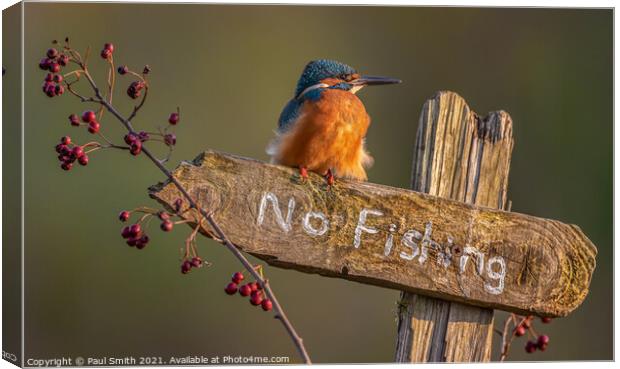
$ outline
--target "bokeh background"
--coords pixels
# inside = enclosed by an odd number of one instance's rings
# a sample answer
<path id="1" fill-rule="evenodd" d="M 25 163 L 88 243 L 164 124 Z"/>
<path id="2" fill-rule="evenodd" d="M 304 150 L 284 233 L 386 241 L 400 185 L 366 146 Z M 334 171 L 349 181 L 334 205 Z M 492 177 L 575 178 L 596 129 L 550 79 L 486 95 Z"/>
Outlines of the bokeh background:
<path id="1" fill-rule="evenodd" d="M 265 148 L 284 103 L 291 97 L 297 77 L 309 59 L 331 58 L 346 62 L 362 72 L 402 78 L 403 85 L 363 90 L 360 95 L 373 119 L 367 144 L 377 163 L 369 172 L 370 181 L 408 188 L 413 144 L 422 103 L 440 89 L 458 91 L 477 113 L 504 108 L 513 116 L 516 142 L 510 178 L 510 197 L 515 211 L 578 224 L 598 247 L 597 266 L 587 300 L 571 316 L 538 327 L 552 338 L 547 352 L 526 355 L 523 339 L 514 344 L 510 360 L 612 360 L 612 149 L 612 46 L 613 10 L 299 6 L 265 6 L 25 3 L 26 296 L 25 325 L 26 357 L 147 355 L 164 357 L 190 355 L 287 355 L 298 362 L 296 351 L 280 324 L 239 298 L 226 296 L 222 289 L 239 265 L 222 247 L 212 241 L 200 240 L 200 250 L 213 266 L 181 276 L 177 250 L 189 230 L 179 227 L 169 235 L 152 229 L 153 242 L 142 252 L 127 247 L 119 235 L 121 225 L 116 218 L 118 210 L 152 203 L 145 189 L 163 176 L 142 157 L 132 158 L 125 152 L 102 152 L 91 156 L 90 166 L 66 173 L 60 170 L 52 148 L 60 136 L 68 133 L 81 142 L 89 138 L 86 132 L 69 127 L 67 115 L 87 108 L 69 95 L 51 100 L 40 92 L 43 74 L 36 66 L 52 39 L 71 38 L 73 46 L 83 50 L 90 44 L 96 53 L 106 41 L 116 45 L 116 61 L 140 70 L 145 63 L 152 67 L 149 101 L 135 122 L 140 129 L 165 125 L 168 114 L 180 105 L 183 119 L 177 130 L 179 142 L 170 166 L 210 148 L 266 160 Z M 316 363 L 393 361 L 397 291 L 268 267 L 267 274 Z M 131 78 L 118 78 L 117 102 L 126 113 L 133 106 L 123 91 Z M 108 136 L 121 138 L 122 129 L 109 117 L 101 123 Z M 105 80 L 104 63 L 95 53 L 91 63 L 101 84 Z M 498 326 L 506 315 L 499 312 Z"/>

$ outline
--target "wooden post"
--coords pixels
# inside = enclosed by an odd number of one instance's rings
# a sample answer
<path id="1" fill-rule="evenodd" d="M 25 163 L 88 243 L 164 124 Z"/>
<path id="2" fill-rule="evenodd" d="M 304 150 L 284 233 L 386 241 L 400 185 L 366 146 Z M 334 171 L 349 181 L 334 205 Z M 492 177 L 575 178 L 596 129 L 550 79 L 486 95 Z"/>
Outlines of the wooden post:
<path id="1" fill-rule="evenodd" d="M 462 97 L 452 92 L 440 92 L 425 103 L 421 114 L 414 151 L 411 186 L 413 190 L 472 204 L 502 209 L 506 208 L 509 170 L 513 145 L 512 122 L 509 114 L 503 111 L 493 112 L 483 119 L 471 111 Z M 473 362 L 490 360 L 493 329 L 493 310 L 402 292 L 399 305 L 397 346 L 395 358 L 396 362 Z"/>

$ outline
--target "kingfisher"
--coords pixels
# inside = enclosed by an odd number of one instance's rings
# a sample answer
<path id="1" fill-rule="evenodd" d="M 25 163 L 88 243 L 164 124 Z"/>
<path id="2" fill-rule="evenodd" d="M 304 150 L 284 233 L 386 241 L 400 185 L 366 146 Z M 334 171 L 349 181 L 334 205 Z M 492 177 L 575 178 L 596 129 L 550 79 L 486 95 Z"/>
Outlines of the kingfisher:
<path id="1" fill-rule="evenodd" d="M 366 150 L 365 139 L 370 122 L 370 118 L 362 102 L 356 94 L 362 87 L 401 83 L 400 79 L 361 75 L 353 68 L 338 61 L 322 59 L 309 62 L 305 67 L 297 83 L 294 96 L 285 106 L 279 117 L 276 137 L 272 140 L 267 149 L 273 163 L 299 168 L 301 179 L 306 180 L 309 170 L 324 176 L 329 186 L 333 185 L 335 176 L 363 181 L 367 180 L 366 168 L 372 165 L 373 159 Z"/>

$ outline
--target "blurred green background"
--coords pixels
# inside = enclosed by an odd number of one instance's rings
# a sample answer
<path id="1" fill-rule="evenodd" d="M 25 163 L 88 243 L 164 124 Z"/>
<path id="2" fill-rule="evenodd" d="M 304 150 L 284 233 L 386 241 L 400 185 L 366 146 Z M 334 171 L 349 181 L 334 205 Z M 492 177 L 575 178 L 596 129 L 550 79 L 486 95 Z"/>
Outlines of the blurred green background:
<path id="1" fill-rule="evenodd" d="M 153 242 L 142 252 L 127 247 L 119 235 L 121 225 L 116 218 L 118 210 L 152 203 L 145 190 L 163 176 L 142 157 L 132 158 L 125 152 L 100 152 L 92 155 L 90 165 L 67 173 L 60 170 L 52 149 L 60 135 L 69 134 L 79 141 L 90 139 L 85 131 L 69 127 L 66 117 L 87 107 L 68 95 L 51 100 L 40 92 L 43 74 L 36 66 L 53 39 L 71 38 L 73 46 L 83 50 L 90 44 L 97 53 L 105 41 L 116 44 L 115 60 L 139 70 L 147 63 L 152 67 L 150 99 L 135 122 L 137 127 L 150 129 L 165 124 L 168 114 L 180 105 L 183 119 L 177 130 L 179 143 L 170 166 L 210 148 L 266 160 L 264 148 L 272 136 L 280 110 L 293 93 L 294 85 L 305 63 L 315 58 L 331 58 L 346 62 L 362 72 L 402 78 L 403 85 L 363 90 L 360 95 L 373 119 L 367 144 L 377 163 L 369 172 L 370 181 L 408 188 L 413 144 L 422 103 L 440 89 L 458 91 L 477 113 L 504 108 L 513 116 L 516 142 L 510 178 L 510 197 L 515 211 L 578 224 L 600 250 L 590 293 L 584 304 L 570 316 L 538 328 L 552 337 L 548 351 L 527 356 L 522 339 L 512 346 L 511 360 L 612 360 L 612 92 L 612 10 L 298 6 L 260 6 L 25 3 L 25 17 L 26 297 L 26 357 L 149 355 L 290 355 L 295 362 L 299 357 L 280 324 L 239 298 L 226 296 L 222 289 L 239 265 L 222 247 L 212 241 L 200 240 L 200 251 L 214 266 L 181 276 L 177 250 L 189 230 L 182 227 L 168 235 L 152 229 Z M 388 362 L 393 361 L 397 291 L 267 267 L 274 288 L 315 362 Z M 132 106 L 124 91 L 131 78 L 119 78 L 116 103 L 127 113 Z M 101 122 L 105 133 L 120 140 L 122 129 L 109 117 Z M 104 63 L 95 53 L 91 64 L 101 85 L 105 81 Z M 498 327 L 506 315 L 497 313 Z"/>

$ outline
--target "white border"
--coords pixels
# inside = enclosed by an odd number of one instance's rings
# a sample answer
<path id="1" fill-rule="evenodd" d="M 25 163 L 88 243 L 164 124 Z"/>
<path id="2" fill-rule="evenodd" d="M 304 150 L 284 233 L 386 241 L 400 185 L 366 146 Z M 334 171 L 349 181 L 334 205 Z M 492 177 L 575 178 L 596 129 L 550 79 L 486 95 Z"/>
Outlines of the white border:
<path id="1" fill-rule="evenodd" d="M 500 2 L 491 0 L 482 1 L 452 0 L 442 3 L 435 1 L 424 0 L 410 1 L 385 0 L 380 2 L 367 0 L 345 1 L 326 1 L 316 0 L 311 2 L 298 0 L 278 1 L 235 0 L 202 2 L 198 1 L 177 1 L 163 0 L 141 1 L 92 1 L 88 0 L 76 1 L 57 1 L 60 2 L 143 3 L 208 3 L 217 4 L 221 3 L 236 4 L 281 4 L 304 5 L 367 5 L 390 6 L 452 6 L 475 7 L 558 7 L 565 8 L 570 7 L 593 8 L 615 8 L 617 2 L 596 0 L 591 1 L 559 0 L 549 0 Z M 24 88 L 24 30 L 25 24 L 24 9 L 22 5 L 21 41 L 22 45 L 21 56 L 22 68 L 21 72 L 22 88 L 22 96 L 21 107 L 22 111 L 21 134 L 21 159 L 22 192 L 21 196 L 22 214 L 21 220 L 22 254 L 22 312 L 23 314 L 24 294 L 24 210 L 25 141 L 24 130 L 25 111 Z M 606 368 L 614 366 L 614 362 L 598 362 L 572 361 L 570 362 L 493 363 L 487 364 L 443 364 L 449 367 L 456 365 L 463 369 L 476 368 L 482 366 L 489 368 L 507 368 L 512 369 L 544 365 L 548 368 L 569 369 L 584 365 L 590 368 Z M 618 285 L 618 276 L 615 272 L 615 267 L 620 260 L 617 250 L 614 255 L 614 353 L 618 352 L 618 342 L 615 338 L 615 333 L 618 327 L 616 316 L 618 309 L 615 299 L 616 295 L 615 290 Z M 618 97 L 615 93 L 615 87 L 618 81 L 615 71 L 616 63 L 617 38 L 614 13 L 614 124 L 616 108 L 619 103 Z M 620 156 L 614 145 L 614 180 L 620 161 Z M 16 2 L 12 0 L 0 0 L 3 10 Z M 615 194 L 620 187 L 617 183 L 614 183 L 614 214 L 618 199 Z M 24 356 L 24 322 L 22 313 L 22 363 Z M 0 368 L 14 368 L 12 364 L 0 359 Z M 348 368 L 359 365 L 322 365 L 331 368 Z M 614 143 L 619 142 L 620 134 L 614 127 Z M 614 231 L 620 228 L 620 221 L 614 216 Z M 414 364 L 418 366 L 426 367 L 433 364 Z M 378 364 L 382 368 L 392 364 Z M 29 0 L 26 2 L 39 2 L 39 0 Z M 0 16 L 0 31 L 1 33 L 2 20 Z M 261 366 L 260 368 L 271 368 L 272 366 Z M 0 100 L 2 97 L 2 92 L 0 88 Z M 614 250 L 616 245 L 614 234 Z M 0 49 L 0 59 L 3 54 Z M 0 129 L 0 143 L 2 134 Z M 281 368 L 281 366 L 273 366 L 275 368 Z"/>

